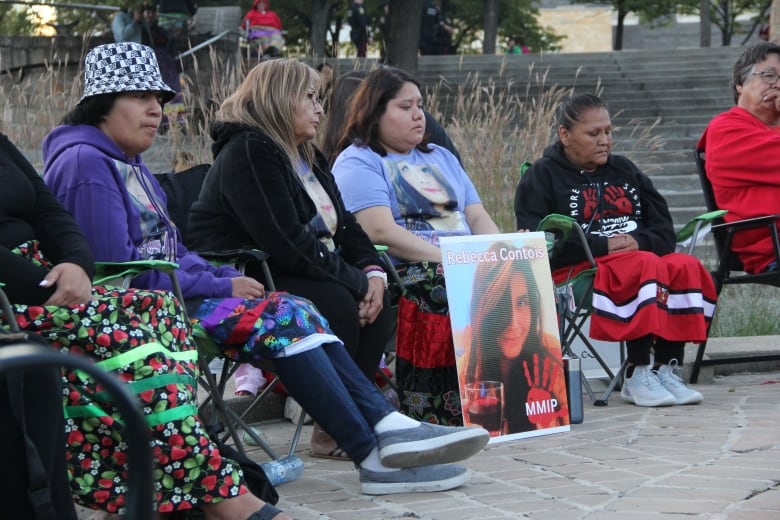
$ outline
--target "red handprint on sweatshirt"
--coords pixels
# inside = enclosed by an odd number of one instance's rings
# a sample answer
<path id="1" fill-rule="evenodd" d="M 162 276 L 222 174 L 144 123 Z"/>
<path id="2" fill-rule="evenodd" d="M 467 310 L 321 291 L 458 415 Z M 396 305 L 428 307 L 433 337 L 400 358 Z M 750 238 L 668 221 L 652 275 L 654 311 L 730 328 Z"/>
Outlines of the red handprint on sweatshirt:
<path id="1" fill-rule="evenodd" d="M 526 409 L 528 413 L 528 421 L 540 428 L 547 428 L 559 424 L 558 419 L 568 416 L 568 409 L 564 402 L 553 393 L 553 385 L 563 377 L 561 363 L 554 363 L 550 357 L 545 357 L 541 375 L 539 353 L 533 353 L 533 378 L 529 369 L 528 362 L 524 359 L 523 364 L 526 380 L 530 388 L 526 400 Z"/>
<path id="2" fill-rule="evenodd" d="M 599 203 L 598 198 L 598 191 L 592 187 L 588 187 L 582 190 L 582 197 L 584 201 L 583 212 L 583 216 L 585 220 L 599 219 L 598 208 Z"/>
<path id="3" fill-rule="evenodd" d="M 610 185 L 605 187 L 604 199 L 606 203 L 606 206 L 604 210 L 605 215 L 630 215 L 633 209 L 632 204 L 624 189 L 621 186 Z"/>

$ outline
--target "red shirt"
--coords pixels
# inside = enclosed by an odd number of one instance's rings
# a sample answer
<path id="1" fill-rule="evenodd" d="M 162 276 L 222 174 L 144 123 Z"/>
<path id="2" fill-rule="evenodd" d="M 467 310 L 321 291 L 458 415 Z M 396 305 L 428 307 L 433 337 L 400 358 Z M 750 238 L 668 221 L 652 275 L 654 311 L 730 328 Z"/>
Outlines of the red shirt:
<path id="1" fill-rule="evenodd" d="M 718 208 L 729 210 L 723 219 L 728 222 L 772 214 L 780 214 L 780 127 L 770 127 L 743 108 L 736 107 L 718 115 L 708 125 L 698 143 L 698 148 L 706 151 L 705 155 L 707 175 L 711 183 Z M 768 229 L 757 229 L 738 233 L 735 237 L 732 249 L 737 253 L 747 272 L 754 273 L 764 271 L 774 259 L 774 250 Z"/>
<path id="2" fill-rule="evenodd" d="M 274 11 L 266 10 L 263 14 L 256 9 L 259 0 L 255 0 L 251 9 L 245 16 L 243 20 L 242 27 L 246 27 L 246 22 L 248 21 L 250 27 L 257 26 L 265 26 L 274 28 L 281 31 L 282 29 L 282 24 L 278 15 Z"/>

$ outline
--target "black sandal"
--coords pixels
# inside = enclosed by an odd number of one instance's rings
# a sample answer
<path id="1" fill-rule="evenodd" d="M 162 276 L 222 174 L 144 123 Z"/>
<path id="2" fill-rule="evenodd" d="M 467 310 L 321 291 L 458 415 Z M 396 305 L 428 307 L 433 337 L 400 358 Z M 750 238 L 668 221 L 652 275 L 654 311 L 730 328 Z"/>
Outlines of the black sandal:
<path id="1" fill-rule="evenodd" d="M 266 503 L 261 509 L 251 515 L 247 520 L 271 520 L 282 511 L 269 503 Z"/>

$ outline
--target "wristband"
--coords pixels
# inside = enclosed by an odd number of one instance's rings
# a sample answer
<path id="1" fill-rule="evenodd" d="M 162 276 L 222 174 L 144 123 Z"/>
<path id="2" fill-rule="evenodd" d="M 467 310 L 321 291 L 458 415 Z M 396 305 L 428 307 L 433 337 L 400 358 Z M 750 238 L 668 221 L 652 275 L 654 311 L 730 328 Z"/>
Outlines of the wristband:
<path id="1" fill-rule="evenodd" d="M 387 275 L 384 271 L 376 270 L 370 270 L 365 273 L 368 279 L 375 277 L 381 278 L 383 282 L 384 288 L 387 289 L 388 287 L 388 282 Z"/>

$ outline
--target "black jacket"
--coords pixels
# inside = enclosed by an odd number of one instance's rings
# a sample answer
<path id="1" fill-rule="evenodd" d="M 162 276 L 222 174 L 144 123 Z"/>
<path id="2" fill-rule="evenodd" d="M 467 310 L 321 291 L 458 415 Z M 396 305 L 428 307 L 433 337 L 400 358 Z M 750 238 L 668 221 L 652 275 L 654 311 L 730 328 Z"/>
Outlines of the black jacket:
<path id="1" fill-rule="evenodd" d="M 10 251 L 25 242 L 38 239 L 43 255 L 55 265 L 61 263 L 74 263 L 82 267 L 90 278 L 94 273 L 94 264 L 87 240 L 72 217 L 62 206 L 27 160 L 4 135 L 0 134 L 0 185 L 2 189 L 0 199 L 0 281 L 5 285 L 3 289 L 11 301 L 18 304 L 41 304 L 53 294 L 54 288 L 42 289 L 38 284 L 46 276 L 48 269 L 35 265 L 26 258 Z"/>
<path id="2" fill-rule="evenodd" d="M 636 239 L 640 249 L 662 255 L 674 251 L 675 235 L 671 216 L 665 199 L 654 187 L 652 182 L 635 164 L 625 157 L 611 154 L 606 164 L 589 174 L 574 166 L 564 155 L 561 142 L 545 149 L 543 156 L 524 175 L 517 188 L 515 200 L 515 213 L 518 229 L 535 230 L 542 218 L 551 213 L 557 213 L 573 217 L 584 230 L 593 255 L 597 257 L 607 254 L 607 238 L 615 234 L 628 233 Z M 553 269 L 581 261 L 587 258 L 573 236 L 559 255 L 550 262 Z"/>
<path id="3" fill-rule="evenodd" d="M 381 265 L 380 259 L 368 237 L 351 214 L 346 209 L 324 156 L 317 151 L 314 173 L 335 205 L 338 216 L 338 227 L 333 239 L 337 247 L 336 252 L 330 252 L 307 226 L 316 215 L 317 209 L 305 190 L 283 150 L 259 130 L 233 123 L 217 123 L 212 130 L 215 160 L 207 175 L 198 200 L 193 206 L 189 218 L 188 245 L 196 250 L 221 250 L 245 247 L 256 247 L 269 253 L 272 272 L 343 284 L 359 301 L 368 290 L 368 279 L 361 269 L 369 265 Z M 261 277 L 259 273 L 248 271 L 248 275 Z"/>

